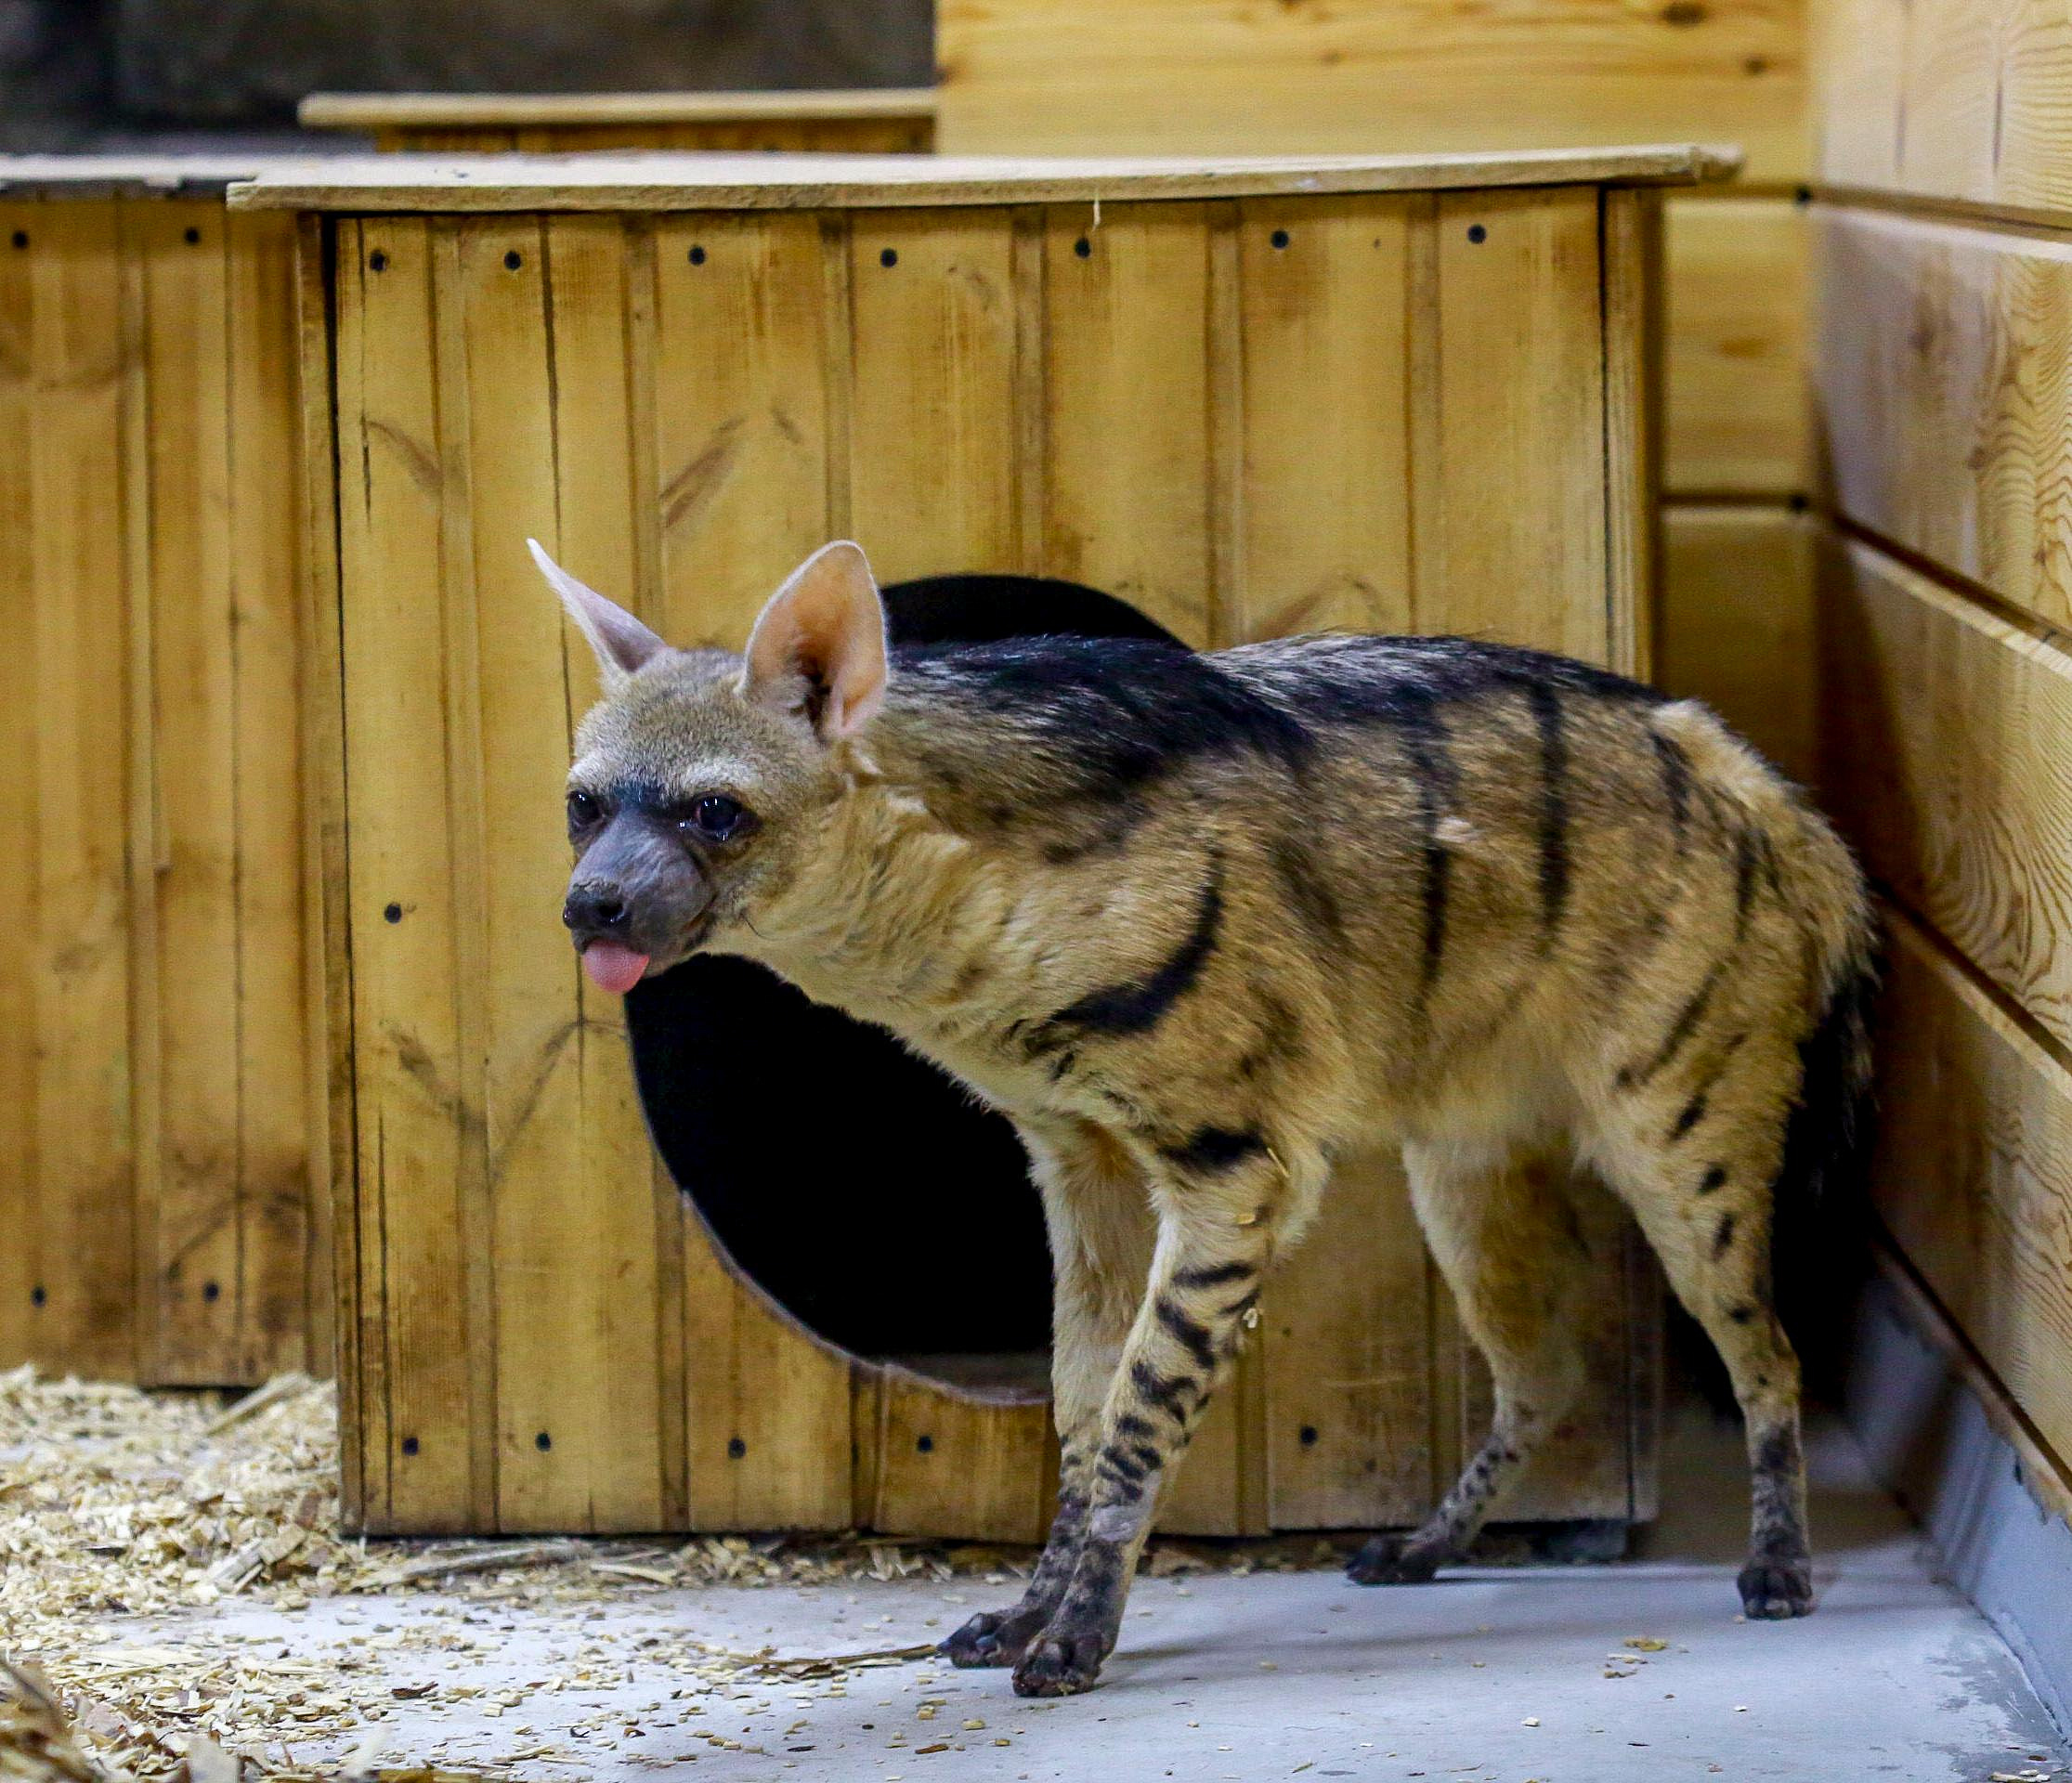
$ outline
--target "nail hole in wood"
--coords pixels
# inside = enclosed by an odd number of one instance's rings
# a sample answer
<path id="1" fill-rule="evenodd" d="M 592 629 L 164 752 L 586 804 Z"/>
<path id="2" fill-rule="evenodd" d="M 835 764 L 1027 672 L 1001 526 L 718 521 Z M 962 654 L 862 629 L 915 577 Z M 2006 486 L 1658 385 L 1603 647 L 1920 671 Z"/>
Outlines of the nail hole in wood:
<path id="1" fill-rule="evenodd" d="M 219 1283 L 212 1281 L 204 1283 L 202 1294 L 204 1300 L 208 1302 L 214 1302 L 219 1299 L 221 1295 L 221 1288 Z"/>
<path id="2" fill-rule="evenodd" d="M 369 256 L 369 265 L 371 270 L 378 273 L 385 270 L 389 263 L 385 251 L 376 249 Z"/>
<path id="3" fill-rule="evenodd" d="M 506 253 L 503 259 L 503 264 L 507 269 L 515 270 L 519 269 L 523 263 L 522 256 L 518 251 L 511 250 Z"/>
<path id="4" fill-rule="evenodd" d="M 687 257 L 691 265 L 701 266 L 706 263 L 707 253 L 702 245 L 693 245 L 689 250 Z"/>
<path id="5" fill-rule="evenodd" d="M 743 1458 L 747 1452 L 747 1445 L 742 1438 L 736 1437 L 729 1439 L 727 1450 L 729 1458 L 736 1460 Z"/>
<path id="6" fill-rule="evenodd" d="M 1283 228 L 1273 230 L 1270 239 L 1272 247 L 1277 250 L 1284 250 L 1289 245 L 1290 240 L 1288 231 Z"/>
<path id="7" fill-rule="evenodd" d="M 400 922 L 403 915 L 402 906 L 397 903 L 391 902 L 384 906 L 384 920 L 393 925 Z"/>
<path id="8" fill-rule="evenodd" d="M 47 1298 L 46 1289 L 42 1285 L 38 1284 L 32 1288 L 31 1297 L 33 1305 L 40 1308 L 46 1304 Z"/>
<path id="9" fill-rule="evenodd" d="M 1300 1443 L 1305 1447 L 1314 1446 L 1319 1439 L 1319 1432 L 1315 1426 L 1306 1425 L 1300 1427 L 1298 1434 Z"/>
<path id="10" fill-rule="evenodd" d="M 407 1436 L 402 1438 L 400 1446 L 402 1453 L 407 1456 L 415 1456 L 419 1451 L 419 1439 L 413 1436 Z"/>
<path id="11" fill-rule="evenodd" d="M 543 1430 L 536 1434 L 535 1440 L 536 1448 L 542 1451 L 546 1451 L 552 1449 L 552 1440 L 550 1433 Z"/>
<path id="12" fill-rule="evenodd" d="M 28 233 L 23 230 L 18 229 L 13 231 L 11 239 L 13 247 L 18 250 L 23 250 L 29 246 L 30 239 Z"/>
<path id="13" fill-rule="evenodd" d="M 916 1447 L 918 1451 L 924 1454 L 932 1452 L 935 1444 L 932 1435 L 923 1434 L 917 1438 Z"/>
<path id="14" fill-rule="evenodd" d="M 1090 241 L 1086 237 L 1081 237 L 1075 241 L 1074 253 L 1082 259 L 1089 258 L 1092 252 Z"/>
<path id="15" fill-rule="evenodd" d="M 889 268 L 895 267 L 898 262 L 898 254 L 895 249 L 888 247 L 882 250 L 880 256 L 880 266 Z"/>
<path id="16" fill-rule="evenodd" d="M 199 228 L 190 226 L 183 231 L 183 239 L 188 245 L 197 245 L 201 242 L 202 237 Z"/>
<path id="17" fill-rule="evenodd" d="M 1478 223 L 1470 226 L 1467 230 L 1467 238 L 1471 243 L 1480 244 L 1487 240 L 1487 230 L 1483 225 Z"/>

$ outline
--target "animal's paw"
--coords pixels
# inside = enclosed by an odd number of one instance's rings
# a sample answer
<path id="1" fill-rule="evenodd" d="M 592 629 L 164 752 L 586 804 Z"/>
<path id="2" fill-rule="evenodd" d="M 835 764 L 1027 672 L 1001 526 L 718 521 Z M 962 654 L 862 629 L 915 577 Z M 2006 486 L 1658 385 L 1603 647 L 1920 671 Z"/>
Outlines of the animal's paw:
<path id="1" fill-rule="evenodd" d="M 1046 1633 L 1036 1637 L 1013 1671 L 1012 1686 L 1018 1696 L 1035 1698 L 1060 1697 L 1081 1693 L 1094 1687 L 1104 1655 L 1104 1643 L 1100 1633 L 1094 1630 L 1074 1631 L 1061 1628 L 1056 1633 Z"/>
<path id="2" fill-rule="evenodd" d="M 1347 1576 L 1355 1582 L 1365 1585 L 1430 1582 L 1446 1555 L 1438 1546 L 1418 1543 L 1410 1534 L 1388 1533 L 1373 1536 L 1359 1549 L 1347 1565 Z"/>
<path id="3" fill-rule="evenodd" d="M 1752 1620 L 1786 1620 L 1808 1615 L 1814 1606 L 1810 1559 L 1770 1555 L 1753 1559 L 1740 1572 L 1738 1583 L 1745 1615 Z"/>
<path id="4" fill-rule="evenodd" d="M 1041 1618 L 1014 1608 L 998 1612 L 979 1612 L 940 1644 L 936 1651 L 960 1669 L 1002 1668 L 1019 1662 L 1032 1636 L 1041 1625 Z"/>

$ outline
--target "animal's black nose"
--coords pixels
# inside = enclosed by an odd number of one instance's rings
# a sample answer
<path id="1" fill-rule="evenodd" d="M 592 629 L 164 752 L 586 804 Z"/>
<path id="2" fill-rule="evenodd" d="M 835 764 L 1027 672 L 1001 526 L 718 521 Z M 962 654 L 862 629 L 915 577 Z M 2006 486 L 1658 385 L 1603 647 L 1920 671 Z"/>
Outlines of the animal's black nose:
<path id="1" fill-rule="evenodd" d="M 594 933 L 622 926 L 629 914 L 619 887 L 614 883 L 582 883 L 571 888 L 565 902 L 563 916 L 565 925 L 573 931 Z"/>

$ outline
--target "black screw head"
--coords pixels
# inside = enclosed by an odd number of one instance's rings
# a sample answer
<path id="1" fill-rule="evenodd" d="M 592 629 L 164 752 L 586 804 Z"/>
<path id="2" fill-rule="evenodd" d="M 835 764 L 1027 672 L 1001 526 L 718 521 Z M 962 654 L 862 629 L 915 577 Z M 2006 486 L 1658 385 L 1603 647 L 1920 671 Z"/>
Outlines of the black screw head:
<path id="1" fill-rule="evenodd" d="M 1479 244 L 1487 240 L 1487 228 L 1480 223 L 1470 225 L 1467 230 L 1467 238 L 1471 243 Z"/>
<path id="2" fill-rule="evenodd" d="M 18 229 L 12 232 L 11 241 L 13 247 L 18 250 L 23 250 L 29 246 L 30 241 L 29 234 L 25 230 Z"/>
<path id="3" fill-rule="evenodd" d="M 707 259 L 707 250 L 701 245 L 693 245 L 688 252 L 688 260 L 691 265 L 701 266 L 705 264 Z"/>
<path id="4" fill-rule="evenodd" d="M 1289 246 L 1290 239 L 1288 231 L 1284 228 L 1276 228 L 1271 235 L 1271 245 L 1277 250 L 1284 250 Z"/>
<path id="5" fill-rule="evenodd" d="M 537 1434 L 534 1440 L 537 1449 L 542 1451 L 550 1451 L 552 1447 L 552 1441 L 550 1433 L 543 1430 Z"/>
<path id="6" fill-rule="evenodd" d="M 727 1446 L 727 1453 L 730 1459 L 737 1460 L 746 1456 L 747 1445 L 742 1438 L 736 1437 L 729 1439 Z"/>
<path id="7" fill-rule="evenodd" d="M 1304 1425 L 1300 1428 L 1298 1434 L 1300 1443 L 1305 1447 L 1314 1446 L 1319 1439 L 1319 1432 L 1314 1425 Z"/>
<path id="8" fill-rule="evenodd" d="M 895 249 L 888 247 L 882 250 L 880 256 L 880 264 L 883 267 L 889 268 L 895 267 L 898 262 L 898 254 Z"/>
<path id="9" fill-rule="evenodd" d="M 40 1308 L 47 1303 L 47 1291 L 43 1285 L 39 1284 L 32 1287 L 31 1297 L 33 1305 Z"/>
<path id="10" fill-rule="evenodd" d="M 215 1302 L 221 1297 L 221 1288 L 218 1282 L 212 1281 L 204 1283 L 202 1291 L 202 1296 L 206 1302 Z"/>
<path id="11" fill-rule="evenodd" d="M 1794 189 L 1793 202 L 1802 207 L 1810 205 L 1814 199 L 1814 193 L 1810 186 L 1801 185 Z"/>
<path id="12" fill-rule="evenodd" d="M 521 254 L 515 250 L 510 250 L 503 257 L 503 263 L 506 268 L 512 270 L 517 270 L 522 267 L 523 261 Z"/>
<path id="13" fill-rule="evenodd" d="M 189 226 L 183 231 L 183 240 L 189 245 L 197 245 L 201 242 L 202 237 L 201 231 L 198 227 Z"/>
<path id="14" fill-rule="evenodd" d="M 1092 246 L 1088 238 L 1082 236 L 1075 241 L 1074 252 L 1079 258 L 1086 259 L 1091 257 Z"/>
<path id="15" fill-rule="evenodd" d="M 916 1446 L 918 1451 L 924 1454 L 932 1452 L 934 1447 L 933 1439 L 932 1435 L 924 1434 L 917 1438 Z"/>
<path id="16" fill-rule="evenodd" d="M 404 911 L 399 903 L 390 902 L 385 905 L 383 913 L 384 920 L 392 925 L 400 923 Z"/>
<path id="17" fill-rule="evenodd" d="M 388 257 L 384 250 L 376 249 L 370 254 L 368 263 L 371 270 L 377 273 L 384 271 L 389 264 Z"/>
<path id="18" fill-rule="evenodd" d="M 402 1453 L 407 1456 L 415 1456 L 419 1451 L 419 1439 L 414 1436 L 407 1436 L 402 1438 L 400 1446 Z"/>

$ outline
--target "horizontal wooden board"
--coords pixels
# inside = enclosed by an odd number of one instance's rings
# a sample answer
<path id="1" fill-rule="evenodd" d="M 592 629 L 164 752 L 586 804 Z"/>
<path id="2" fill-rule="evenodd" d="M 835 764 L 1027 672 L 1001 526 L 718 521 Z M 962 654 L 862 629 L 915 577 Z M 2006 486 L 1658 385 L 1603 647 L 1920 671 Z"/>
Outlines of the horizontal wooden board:
<path id="1" fill-rule="evenodd" d="M 529 126 L 627 125 L 863 120 L 930 120 L 936 114 L 936 94 L 930 87 L 743 91 L 525 94 L 515 93 L 312 93 L 299 102 L 296 120 L 305 128 L 369 132 L 398 128 L 522 128 Z"/>
<path id="2" fill-rule="evenodd" d="M 2072 1454 L 2072 1074 L 1958 963 L 1905 916 L 1893 912 L 1879 1039 L 1880 1123 L 1873 1174 L 1875 1204 L 1900 1248 L 2043 1438 L 2060 1455 Z"/>
<path id="3" fill-rule="evenodd" d="M 229 189 L 232 207 L 374 213 L 599 210 L 645 213 L 1215 199 L 1608 183 L 1681 185 L 1729 178 L 1740 163 L 1737 150 L 1671 142 L 1650 146 L 1481 152 L 1251 157 L 955 158 L 946 156 L 619 155 L 580 158 L 510 155 L 403 162 L 382 156 L 320 158 L 267 169 Z"/>
<path id="4" fill-rule="evenodd" d="M 942 143 L 952 152 L 1280 153 L 1518 147 L 1651 139 L 1694 131 L 1745 146 L 1752 177 L 1788 182 L 1805 176 L 1802 0 L 1712 0 L 1704 7 L 1606 6 L 1592 0 L 1521 0 L 1499 9 L 1453 7 L 1440 0 L 1343 0 L 1337 5 L 1205 6 L 1198 0 L 942 0 L 937 11 Z"/>
<path id="5" fill-rule="evenodd" d="M 1704 700 L 1782 770 L 1804 783 L 1815 770 L 1816 638 L 1814 598 L 1818 520 L 1784 506 L 1671 504 L 1664 512 L 1665 553 L 1655 680 L 1671 694 Z"/>
<path id="6" fill-rule="evenodd" d="M 1873 871 L 2050 1034 L 2072 1044 L 2072 655 L 1859 543 L 1848 543 L 1824 557 L 1820 597 L 1823 779 L 1829 800 Z"/>
<path id="7" fill-rule="evenodd" d="M 1665 490 L 1685 497 L 1784 497 L 1810 492 L 1810 407 L 1806 363 L 1806 210 L 1788 198 L 1740 199 L 1719 196 L 1674 198 L 1667 206 Z"/>
<path id="8" fill-rule="evenodd" d="M 2072 19 L 2056 0 L 1831 0 L 1820 11 L 1814 65 L 1821 72 L 1815 104 L 1818 176 L 1832 186 L 1879 189 L 2041 216 L 2072 216 Z"/>
<path id="9" fill-rule="evenodd" d="M 2072 241 L 1874 211 L 1821 208 L 1816 219 L 1817 393 L 1837 505 L 1846 516 L 2058 626 L 2072 622 Z"/>

